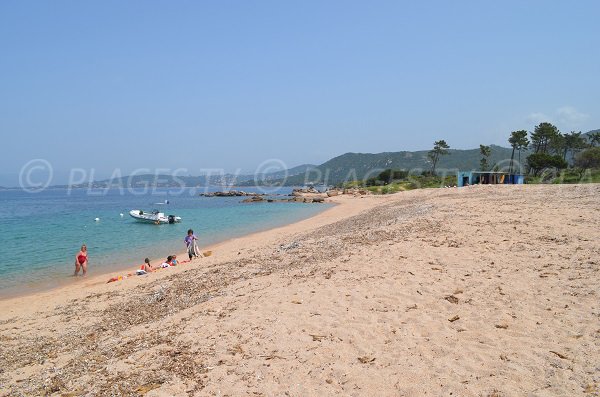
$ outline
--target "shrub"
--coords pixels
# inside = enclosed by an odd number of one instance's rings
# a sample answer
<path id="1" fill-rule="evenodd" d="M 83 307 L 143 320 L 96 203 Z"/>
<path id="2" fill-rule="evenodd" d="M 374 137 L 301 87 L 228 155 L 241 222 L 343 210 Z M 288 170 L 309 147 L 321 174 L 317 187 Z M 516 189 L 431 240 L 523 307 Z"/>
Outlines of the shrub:
<path id="1" fill-rule="evenodd" d="M 365 182 L 365 186 L 380 186 L 389 184 L 395 181 L 404 179 L 408 176 L 408 172 L 404 170 L 400 170 L 386 169 L 379 174 L 375 177 L 367 179 Z"/>
<path id="2" fill-rule="evenodd" d="M 600 147 L 593 147 L 583 151 L 576 156 L 575 161 L 575 166 L 582 169 L 587 169 L 600 168 Z"/>
<path id="3" fill-rule="evenodd" d="M 527 157 L 527 163 L 530 169 L 534 171 L 534 175 L 536 175 L 542 170 L 547 168 L 551 168 L 562 169 L 567 168 L 568 164 L 561 156 L 557 155 L 552 155 L 545 153 L 539 152 L 541 153 L 533 153 Z"/>

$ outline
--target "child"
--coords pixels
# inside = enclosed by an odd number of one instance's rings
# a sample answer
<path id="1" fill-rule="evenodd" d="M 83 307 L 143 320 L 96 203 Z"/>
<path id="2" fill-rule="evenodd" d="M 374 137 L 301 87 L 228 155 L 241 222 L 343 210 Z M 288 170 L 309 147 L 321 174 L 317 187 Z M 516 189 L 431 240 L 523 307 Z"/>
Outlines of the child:
<path id="1" fill-rule="evenodd" d="M 195 241 L 199 239 L 194 235 L 193 229 L 189 229 L 187 235 L 184 240 L 187 250 L 190 261 L 192 260 L 192 257 L 198 257 L 198 253 L 197 246 L 195 242 Z"/>
<path id="2" fill-rule="evenodd" d="M 172 266 L 172 256 L 168 256 L 165 262 L 161 264 L 161 268 L 167 268 Z"/>
<path id="3" fill-rule="evenodd" d="M 148 273 L 153 271 L 153 267 L 151 266 L 150 261 L 148 258 L 145 258 L 144 262 L 145 263 L 141 265 L 140 270 L 142 270 Z"/>
<path id="4" fill-rule="evenodd" d="M 178 265 L 178 263 L 176 255 L 172 255 L 172 266 L 174 266 Z"/>

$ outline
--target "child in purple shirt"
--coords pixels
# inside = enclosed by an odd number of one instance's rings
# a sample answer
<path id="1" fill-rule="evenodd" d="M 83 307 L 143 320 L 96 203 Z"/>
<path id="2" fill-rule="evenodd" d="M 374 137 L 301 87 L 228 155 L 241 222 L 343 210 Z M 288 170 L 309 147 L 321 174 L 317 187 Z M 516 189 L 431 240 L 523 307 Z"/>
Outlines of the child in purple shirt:
<path id="1" fill-rule="evenodd" d="M 198 239 L 194 234 L 193 230 L 189 228 L 187 235 L 184 240 L 185 244 L 186 244 L 188 255 L 190 260 L 192 260 L 192 257 L 198 257 L 197 246 L 195 242 L 195 240 L 199 240 Z"/>

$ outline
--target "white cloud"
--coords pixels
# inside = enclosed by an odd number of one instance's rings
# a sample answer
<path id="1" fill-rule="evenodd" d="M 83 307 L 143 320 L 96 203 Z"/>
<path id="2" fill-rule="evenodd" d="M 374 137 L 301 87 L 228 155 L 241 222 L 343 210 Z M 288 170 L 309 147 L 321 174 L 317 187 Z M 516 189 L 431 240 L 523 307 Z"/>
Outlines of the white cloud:
<path id="1" fill-rule="evenodd" d="M 578 111 L 578 110 L 571 106 L 565 106 L 557 109 L 557 114 L 559 122 L 568 126 L 576 126 L 582 123 L 588 119 L 589 115 Z"/>
<path id="2" fill-rule="evenodd" d="M 549 116 L 543 113 L 539 112 L 533 112 L 527 116 L 527 121 L 531 123 L 538 124 L 542 122 L 552 122 L 552 118 Z"/>
<path id="3" fill-rule="evenodd" d="M 528 123 L 538 124 L 542 122 L 549 122 L 556 125 L 562 130 L 574 129 L 584 123 L 590 116 L 577 110 L 576 108 L 567 105 L 557 109 L 550 114 L 548 114 L 541 112 L 533 112 L 528 115 L 526 119 Z"/>

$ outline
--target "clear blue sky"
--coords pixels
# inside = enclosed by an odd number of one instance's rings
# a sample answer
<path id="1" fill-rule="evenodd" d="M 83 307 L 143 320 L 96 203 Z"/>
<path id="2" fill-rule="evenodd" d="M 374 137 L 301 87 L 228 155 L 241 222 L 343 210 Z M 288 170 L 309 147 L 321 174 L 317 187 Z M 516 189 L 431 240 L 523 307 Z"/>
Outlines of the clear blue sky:
<path id="1" fill-rule="evenodd" d="M 445 139 L 453 148 L 471 148 L 483 143 L 505 144 L 511 130 L 532 128 L 538 121 L 552 121 L 564 132 L 600 128 L 600 30 L 598 1 L 441 1 L 437 2 L 379 1 L 9 1 L 0 1 L 0 130 L 3 154 L 0 158 L 0 184 L 10 184 L 28 159 L 47 158 L 60 179 L 71 167 L 95 168 L 98 176 L 108 176 L 116 166 L 126 173 L 138 167 L 188 168 L 193 175 L 205 168 L 243 169 L 251 171 L 266 158 L 279 158 L 291 166 L 306 163 L 320 163 L 345 152 L 372 152 L 429 149 L 435 139 Z"/>

